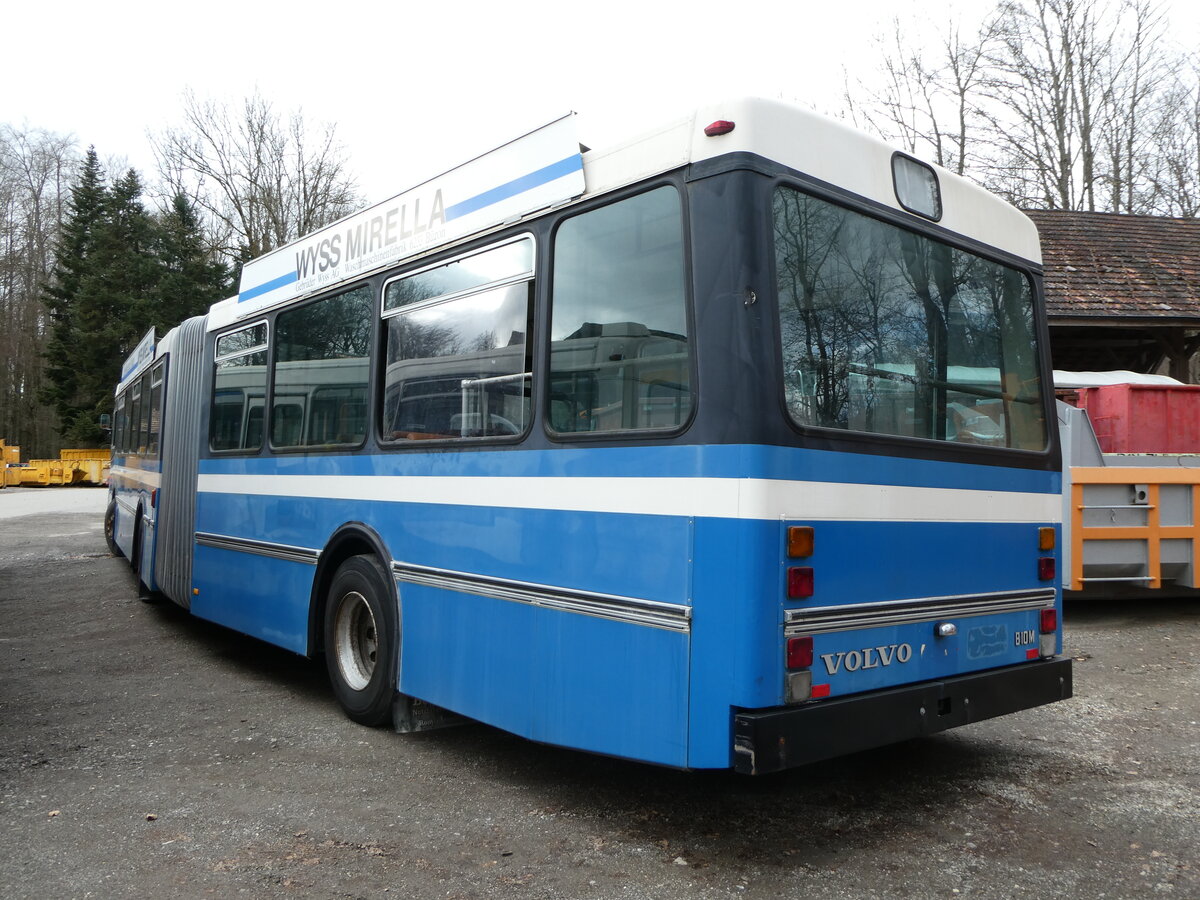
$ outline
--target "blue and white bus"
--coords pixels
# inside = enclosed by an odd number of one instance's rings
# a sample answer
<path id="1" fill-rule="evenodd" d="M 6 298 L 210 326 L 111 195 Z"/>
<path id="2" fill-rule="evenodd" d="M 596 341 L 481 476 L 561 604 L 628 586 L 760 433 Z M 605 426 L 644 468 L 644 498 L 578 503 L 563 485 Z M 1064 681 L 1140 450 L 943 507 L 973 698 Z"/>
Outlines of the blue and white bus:
<path id="1" fill-rule="evenodd" d="M 582 150 L 569 117 L 245 265 L 239 294 L 173 330 L 119 389 L 111 532 L 120 551 L 134 558 L 143 585 L 205 618 L 306 656 L 324 656 L 338 703 L 363 724 L 411 723 L 414 704 L 444 710 L 547 743 L 675 767 L 767 773 L 1056 701 L 1072 694 L 1070 660 L 1062 658 L 1057 573 L 1061 482 L 1036 229 L 1024 215 L 976 186 L 836 123 L 777 102 L 738 100 L 703 109 L 610 151 Z M 150 448 L 161 401 L 161 450 Z"/>
<path id="2" fill-rule="evenodd" d="M 152 328 L 127 358 L 116 393 L 113 419 L 111 468 L 109 477 L 110 495 L 104 523 L 106 538 L 111 552 L 127 557 L 135 571 L 142 574 L 145 583 L 153 583 L 155 525 L 161 472 L 160 444 L 165 370 L 169 347 L 168 341 L 158 345 Z"/>

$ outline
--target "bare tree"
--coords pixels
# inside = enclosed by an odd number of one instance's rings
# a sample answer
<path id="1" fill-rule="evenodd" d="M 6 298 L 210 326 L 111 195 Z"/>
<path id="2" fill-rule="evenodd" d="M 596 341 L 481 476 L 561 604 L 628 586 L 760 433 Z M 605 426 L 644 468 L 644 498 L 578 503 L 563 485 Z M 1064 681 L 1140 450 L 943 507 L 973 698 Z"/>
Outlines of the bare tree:
<path id="1" fill-rule="evenodd" d="M 952 22 L 938 46 L 924 51 L 898 28 L 879 65 L 884 87 L 872 93 L 866 111 L 857 116 L 886 136 L 958 173 L 970 175 L 1019 205 L 1138 213 L 1162 210 L 1171 204 L 1165 198 L 1188 183 L 1189 162 L 1185 103 L 1175 87 L 1179 65 L 1163 38 L 1164 21 L 1159 0 L 1001 0 L 972 36 L 960 23 Z M 1176 162 L 1164 165 L 1162 147 L 1179 146 Z"/>
<path id="2" fill-rule="evenodd" d="M 984 22 L 974 36 L 965 38 L 960 23 L 950 21 L 937 44 L 929 48 L 908 39 L 898 19 L 889 43 L 882 44 L 883 87 L 871 93 L 871 102 L 860 112 L 849 96 L 847 106 L 870 127 L 914 152 L 929 156 L 936 163 L 959 174 L 965 174 L 977 154 L 976 143 L 983 139 L 981 93 L 988 73 L 986 56 L 995 40 L 995 23 L 990 19 Z"/>
<path id="3" fill-rule="evenodd" d="M 1157 156 L 1149 176 L 1153 182 L 1157 213 L 1185 217 L 1200 217 L 1200 56 L 1196 56 L 1186 70 L 1180 72 L 1172 88 L 1161 100 L 1159 125 L 1156 131 Z"/>
<path id="4" fill-rule="evenodd" d="M 200 100 L 189 91 L 183 98 L 183 125 L 152 137 L 161 178 L 171 194 L 183 193 L 207 216 L 215 245 L 234 261 L 249 260 L 339 218 L 362 205 L 332 125 L 322 126 L 314 136 L 299 110 L 283 120 L 271 103 L 256 92 L 235 109 L 212 100 Z"/>
<path id="5" fill-rule="evenodd" d="M 0 437 L 22 446 L 26 455 L 46 456 L 54 452 L 55 416 L 38 400 L 45 378 L 45 354 L 48 331 L 47 313 L 41 301 L 41 288 L 52 266 L 56 240 L 73 171 L 77 162 L 72 139 L 41 130 L 0 125 L 0 320 L 5 324 L 0 330 Z"/>
<path id="6" fill-rule="evenodd" d="M 1129 213 L 1148 212 L 1161 207 L 1153 177 L 1163 140 L 1169 136 L 1164 130 L 1163 105 L 1179 72 L 1179 61 L 1159 50 L 1165 43 L 1165 20 L 1159 8 L 1148 0 L 1128 0 L 1123 21 L 1117 21 L 1119 31 L 1111 52 L 1102 62 L 1104 91 L 1101 95 L 1099 129 L 1102 143 L 1103 175 L 1107 189 L 1103 204 L 1108 211 Z"/>
<path id="7" fill-rule="evenodd" d="M 998 21 L 999 42 L 989 61 L 992 74 L 988 89 L 991 136 L 999 151 L 995 166 L 1023 202 L 1058 209 L 1094 208 L 1095 129 L 1092 124 L 1098 52 L 1105 52 L 1093 9 L 1081 0 L 1010 0 L 1001 4 Z"/>

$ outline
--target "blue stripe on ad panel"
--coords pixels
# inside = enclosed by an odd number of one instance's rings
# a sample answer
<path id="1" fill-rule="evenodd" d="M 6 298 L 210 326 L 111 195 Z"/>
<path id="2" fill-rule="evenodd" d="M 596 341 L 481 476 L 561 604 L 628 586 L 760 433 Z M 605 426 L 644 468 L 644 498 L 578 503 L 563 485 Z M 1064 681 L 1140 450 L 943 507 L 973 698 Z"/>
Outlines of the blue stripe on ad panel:
<path id="1" fill-rule="evenodd" d="M 474 212 L 565 176 L 582 168 L 582 157 L 578 154 L 574 154 L 564 159 L 465 200 L 445 208 L 445 220 L 449 221 Z"/>
<path id="2" fill-rule="evenodd" d="M 247 301 L 289 284 L 296 282 L 299 277 L 297 273 L 293 271 L 240 293 L 238 300 L 239 303 Z"/>

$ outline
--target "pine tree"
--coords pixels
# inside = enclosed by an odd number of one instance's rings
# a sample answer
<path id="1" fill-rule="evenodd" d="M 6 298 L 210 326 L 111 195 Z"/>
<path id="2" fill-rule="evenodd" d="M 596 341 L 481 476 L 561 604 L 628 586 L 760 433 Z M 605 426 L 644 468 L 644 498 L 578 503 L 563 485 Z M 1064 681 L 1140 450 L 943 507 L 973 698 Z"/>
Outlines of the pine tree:
<path id="1" fill-rule="evenodd" d="M 103 221 L 107 192 L 104 173 L 94 148 L 90 146 L 80 170 L 79 182 L 71 190 L 71 197 L 67 205 L 67 218 L 60 237 L 50 281 L 43 290 L 43 300 L 50 317 L 50 336 L 47 346 L 46 388 L 41 399 L 56 410 L 62 424 L 75 418 L 80 400 L 77 380 L 75 318 L 81 286 L 89 274 L 97 230 Z"/>
<path id="2" fill-rule="evenodd" d="M 142 184 L 132 168 L 108 187 L 93 148 L 81 169 L 79 184 L 73 189 L 69 217 L 60 241 L 53 277 L 43 296 L 53 321 L 48 370 L 51 385 L 44 399 L 58 410 L 62 438 L 68 446 L 98 445 L 107 441 L 99 419 L 112 410 L 113 394 L 124 360 L 152 326 L 160 337 L 187 317 L 203 312 L 232 289 L 228 270 L 212 253 L 193 207 L 183 195 L 175 197 L 170 208 L 157 218 L 149 215 L 142 202 Z"/>
<path id="3" fill-rule="evenodd" d="M 189 317 L 205 313 L 209 306 L 229 295 L 233 289 L 229 271 L 208 242 L 195 209 L 186 196 L 181 193 L 174 196 L 170 208 L 157 218 L 157 255 L 161 268 L 154 322 L 160 335 Z"/>
<path id="4" fill-rule="evenodd" d="M 156 296 L 161 270 L 155 255 L 158 230 L 141 202 L 142 187 L 137 173 L 132 169 L 111 185 L 104 199 L 102 219 L 95 230 L 90 264 L 77 294 L 73 320 L 77 394 L 77 408 L 63 430 L 64 440 L 79 445 L 101 442 L 105 437 L 98 424 L 100 416 L 111 411 L 114 386 L 119 379 L 122 363 L 154 321 Z"/>

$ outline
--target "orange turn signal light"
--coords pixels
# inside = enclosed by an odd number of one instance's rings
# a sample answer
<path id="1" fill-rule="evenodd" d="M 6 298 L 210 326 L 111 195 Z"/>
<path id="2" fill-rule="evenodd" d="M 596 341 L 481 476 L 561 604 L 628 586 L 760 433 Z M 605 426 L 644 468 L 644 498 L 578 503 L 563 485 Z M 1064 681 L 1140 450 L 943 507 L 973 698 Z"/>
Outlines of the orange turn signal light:
<path id="1" fill-rule="evenodd" d="M 1055 549 L 1056 543 L 1056 536 L 1054 527 L 1039 527 L 1039 541 L 1038 546 L 1040 551 L 1047 551 Z"/>
<path id="2" fill-rule="evenodd" d="M 810 526 L 790 526 L 787 530 L 787 557 L 792 558 L 806 558 L 812 556 L 814 549 L 814 529 Z"/>

